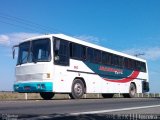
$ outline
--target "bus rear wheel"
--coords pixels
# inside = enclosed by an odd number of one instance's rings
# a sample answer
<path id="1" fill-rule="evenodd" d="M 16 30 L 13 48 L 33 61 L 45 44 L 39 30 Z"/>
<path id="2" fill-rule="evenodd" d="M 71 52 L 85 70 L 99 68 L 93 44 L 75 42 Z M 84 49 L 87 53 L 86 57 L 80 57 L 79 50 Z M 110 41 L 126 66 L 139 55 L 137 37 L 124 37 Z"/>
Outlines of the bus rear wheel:
<path id="1" fill-rule="evenodd" d="M 75 79 L 72 85 L 72 90 L 70 94 L 69 95 L 71 99 L 79 99 L 83 96 L 85 91 L 84 84 L 80 79 Z"/>
<path id="2" fill-rule="evenodd" d="M 136 87 L 134 83 L 131 83 L 130 86 L 129 90 L 129 94 L 124 94 L 122 95 L 126 98 L 134 98 L 136 94 Z"/>
<path id="3" fill-rule="evenodd" d="M 102 94 L 102 97 L 105 98 L 113 98 L 114 94 Z"/>
<path id="4" fill-rule="evenodd" d="M 44 100 L 51 100 L 55 94 L 52 92 L 41 92 L 40 95 Z"/>

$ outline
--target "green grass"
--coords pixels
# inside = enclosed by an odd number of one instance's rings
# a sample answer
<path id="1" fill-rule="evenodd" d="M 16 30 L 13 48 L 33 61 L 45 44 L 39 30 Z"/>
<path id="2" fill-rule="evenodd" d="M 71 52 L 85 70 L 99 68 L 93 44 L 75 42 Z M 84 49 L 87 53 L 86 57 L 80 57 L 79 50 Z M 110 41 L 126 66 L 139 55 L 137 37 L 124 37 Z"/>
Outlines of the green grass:
<path id="1" fill-rule="evenodd" d="M 0 99 L 1 101 L 10 100 L 25 100 L 25 93 L 21 93 L 9 92 L 0 92 Z M 158 93 L 153 93 L 155 94 L 151 93 L 143 93 L 145 94 L 139 93 L 141 94 L 137 94 L 136 97 L 145 98 L 149 98 L 160 97 L 160 94 Z M 30 100 L 37 100 L 42 99 L 39 94 L 40 93 L 27 93 L 27 99 Z M 54 98 L 52 99 L 69 99 L 69 95 L 67 94 L 55 94 Z M 85 98 L 102 98 L 101 94 L 86 94 L 82 97 Z M 121 94 L 116 94 L 115 93 L 114 98 L 118 98 L 121 97 L 122 99 L 123 95 Z"/>

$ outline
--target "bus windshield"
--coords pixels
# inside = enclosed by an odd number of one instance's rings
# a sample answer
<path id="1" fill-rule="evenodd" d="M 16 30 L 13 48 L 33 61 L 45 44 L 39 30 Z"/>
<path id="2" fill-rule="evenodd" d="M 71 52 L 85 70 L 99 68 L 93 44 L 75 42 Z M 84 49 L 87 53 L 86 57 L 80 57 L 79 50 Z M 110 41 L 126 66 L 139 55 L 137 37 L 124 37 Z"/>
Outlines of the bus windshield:
<path id="1" fill-rule="evenodd" d="M 47 62 L 51 60 L 51 55 L 50 50 L 51 52 L 50 48 L 51 50 L 50 43 L 50 39 L 37 39 L 39 40 L 35 40 L 22 43 L 19 46 L 19 53 L 18 58 L 17 65 L 25 64 L 26 63 L 30 63 L 35 62 L 33 63 L 40 62 Z"/>

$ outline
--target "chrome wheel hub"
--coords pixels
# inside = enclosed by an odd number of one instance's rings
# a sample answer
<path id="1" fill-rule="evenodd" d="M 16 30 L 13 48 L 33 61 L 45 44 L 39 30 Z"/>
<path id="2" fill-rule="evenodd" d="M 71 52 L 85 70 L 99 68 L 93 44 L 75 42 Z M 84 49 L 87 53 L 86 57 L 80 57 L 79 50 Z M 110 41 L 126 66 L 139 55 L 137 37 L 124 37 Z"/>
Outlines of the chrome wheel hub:
<path id="1" fill-rule="evenodd" d="M 82 88 L 81 84 L 77 83 L 76 83 L 74 87 L 74 90 L 76 94 L 81 95 L 82 93 Z"/>

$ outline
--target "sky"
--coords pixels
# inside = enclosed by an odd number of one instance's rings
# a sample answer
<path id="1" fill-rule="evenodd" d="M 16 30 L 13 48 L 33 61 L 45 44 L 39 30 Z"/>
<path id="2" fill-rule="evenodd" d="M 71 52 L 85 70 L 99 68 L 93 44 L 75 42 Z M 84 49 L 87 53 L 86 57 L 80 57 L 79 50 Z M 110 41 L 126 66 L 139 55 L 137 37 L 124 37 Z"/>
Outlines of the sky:
<path id="1" fill-rule="evenodd" d="M 15 80 L 14 72 L 16 63 L 16 60 L 12 60 L 12 46 L 29 37 L 35 36 L 43 34 L 56 33 L 62 33 L 71 36 L 79 38 L 83 40 L 87 41 L 112 49 L 132 55 L 139 54 L 145 54 L 139 57 L 146 59 L 148 63 L 150 86 L 150 92 L 160 92 L 160 35 L 160 0 L 78 0 L 28 0 L 24 1 L 20 0 L 1 0 L 0 5 L 0 79 L 0 90 L 7 91 L 13 90 L 13 84 Z"/>

